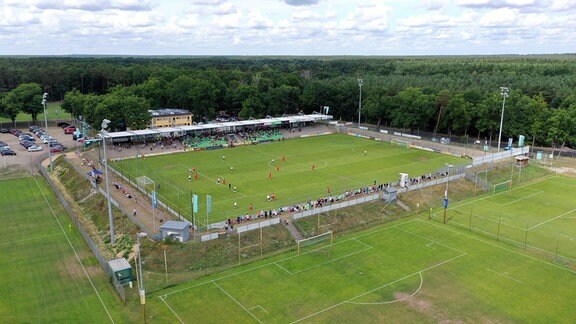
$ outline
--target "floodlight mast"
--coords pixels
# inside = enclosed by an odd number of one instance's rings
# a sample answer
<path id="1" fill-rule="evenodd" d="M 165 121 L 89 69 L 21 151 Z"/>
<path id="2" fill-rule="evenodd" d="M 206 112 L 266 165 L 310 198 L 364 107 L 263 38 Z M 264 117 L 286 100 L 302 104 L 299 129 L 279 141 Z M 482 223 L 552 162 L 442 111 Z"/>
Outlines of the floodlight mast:
<path id="1" fill-rule="evenodd" d="M 107 130 L 108 126 L 111 121 L 107 119 L 102 120 L 100 136 L 102 138 L 104 154 L 105 176 L 105 181 L 107 197 L 108 212 L 110 229 L 110 241 L 113 246 L 115 243 L 115 235 L 113 217 L 111 204 L 111 200 L 109 186 L 109 177 L 108 172 L 109 174 L 107 155 L 105 134 L 106 135 L 108 134 Z"/>
<path id="2" fill-rule="evenodd" d="M 147 233 L 143 232 L 139 232 L 138 234 L 137 232 L 138 251 L 139 279 L 139 289 L 140 301 L 142 306 L 143 316 L 144 323 L 146 323 L 146 312 L 145 308 L 146 300 L 145 290 L 144 286 L 142 270 L 141 255 L 141 245 L 140 238 L 143 238 L 147 236 Z"/>
<path id="3" fill-rule="evenodd" d="M 450 177 L 450 171 L 453 166 L 454 165 L 446 164 L 444 165 L 448 167 L 446 186 L 444 196 L 444 214 L 443 223 L 446 224 L 447 213 L 448 203 L 448 192 Z"/>
<path id="4" fill-rule="evenodd" d="M 362 87 L 364 83 L 363 79 L 358 79 L 359 91 L 359 102 L 358 119 L 358 127 L 360 127 L 361 118 L 362 100 Z"/>
<path id="5" fill-rule="evenodd" d="M 51 147 L 49 135 L 48 131 L 47 116 L 47 109 L 46 107 L 47 103 L 48 93 L 44 93 L 42 103 L 44 112 L 45 124 L 45 132 L 48 139 L 48 149 L 50 165 L 50 169 L 51 173 L 53 171 L 53 167 Z"/>
<path id="6" fill-rule="evenodd" d="M 501 114 L 500 127 L 499 132 L 498 143 L 498 147 L 497 151 L 499 152 L 500 151 L 501 139 L 503 123 L 503 121 L 505 106 L 506 98 L 508 97 L 509 93 L 509 88 L 507 87 L 500 87 L 502 97 L 503 97 Z"/>

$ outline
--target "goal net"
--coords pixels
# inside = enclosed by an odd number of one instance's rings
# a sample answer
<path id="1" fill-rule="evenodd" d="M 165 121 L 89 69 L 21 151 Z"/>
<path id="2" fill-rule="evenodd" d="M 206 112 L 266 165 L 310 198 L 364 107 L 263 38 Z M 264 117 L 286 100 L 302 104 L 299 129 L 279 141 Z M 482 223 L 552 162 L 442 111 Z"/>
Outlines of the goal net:
<path id="1" fill-rule="evenodd" d="M 154 190 L 154 186 L 155 184 L 153 180 L 146 176 L 141 176 L 136 178 L 136 181 L 139 187 L 143 189 L 146 192 L 150 192 Z"/>
<path id="2" fill-rule="evenodd" d="M 402 147 L 409 148 L 410 146 L 409 142 L 402 140 L 397 139 L 392 139 L 390 143 L 398 145 Z"/>
<path id="3" fill-rule="evenodd" d="M 493 185 L 493 193 L 491 194 L 495 194 L 501 192 L 506 191 L 511 189 L 512 182 L 510 180 L 496 184 Z"/>
<path id="4" fill-rule="evenodd" d="M 330 253 L 333 241 L 333 231 L 327 231 L 327 232 L 307 238 L 303 239 L 297 241 L 297 255 L 313 252 L 327 252 L 329 255 Z"/>

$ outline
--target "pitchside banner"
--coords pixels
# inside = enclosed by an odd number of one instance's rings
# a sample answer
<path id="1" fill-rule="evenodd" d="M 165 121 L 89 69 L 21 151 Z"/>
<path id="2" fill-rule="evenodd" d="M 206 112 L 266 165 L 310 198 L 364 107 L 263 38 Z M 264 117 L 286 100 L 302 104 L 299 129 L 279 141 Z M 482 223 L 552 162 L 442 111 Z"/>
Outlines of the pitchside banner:
<path id="1" fill-rule="evenodd" d="M 206 195 L 207 211 L 208 214 L 211 213 L 212 197 L 210 195 Z"/>
<path id="2" fill-rule="evenodd" d="M 157 208 L 157 200 L 156 193 L 154 190 L 152 193 L 152 204 L 153 208 Z"/>
<path id="3" fill-rule="evenodd" d="M 194 213 L 198 213 L 198 196 L 195 194 L 193 194 L 193 211 Z"/>

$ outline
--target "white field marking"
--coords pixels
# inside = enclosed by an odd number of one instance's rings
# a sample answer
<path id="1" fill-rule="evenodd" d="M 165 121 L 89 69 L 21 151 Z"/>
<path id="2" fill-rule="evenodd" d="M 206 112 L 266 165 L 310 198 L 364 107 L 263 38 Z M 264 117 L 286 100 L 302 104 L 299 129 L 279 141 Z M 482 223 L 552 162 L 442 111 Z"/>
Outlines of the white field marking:
<path id="1" fill-rule="evenodd" d="M 431 242 L 425 246 L 433 249 L 434 249 L 436 248 L 431 245 L 435 244 L 435 242 Z"/>
<path id="2" fill-rule="evenodd" d="M 568 235 L 564 234 L 560 234 L 558 235 L 563 236 L 570 239 L 571 240 L 576 240 L 576 237 L 575 237 Z"/>
<path id="3" fill-rule="evenodd" d="M 524 185 L 514 188 L 513 187 L 510 191 L 519 189 L 533 185 L 540 182 L 546 181 L 550 179 L 560 177 L 555 175 L 551 175 L 551 176 L 542 177 L 536 181 L 528 183 Z M 457 207 L 460 207 L 468 205 L 473 204 L 479 201 L 486 200 L 494 196 L 503 194 L 509 191 L 503 191 L 505 192 L 501 192 L 494 195 L 487 195 L 478 199 L 470 200 L 472 201 L 467 201 L 464 203 L 457 205 Z"/>
<path id="4" fill-rule="evenodd" d="M 168 297 L 165 295 L 163 296 L 159 296 L 159 297 L 166 306 L 180 322 L 180 323 L 184 324 L 185 323 L 165 300 Z"/>
<path id="5" fill-rule="evenodd" d="M 366 243 L 361 241 L 356 238 L 353 238 L 353 240 L 369 248 L 374 248 L 374 247 Z"/>
<path id="6" fill-rule="evenodd" d="M 378 287 L 370 290 L 341 302 L 316 312 L 292 322 L 290 323 L 296 323 L 308 319 L 317 315 L 335 308 L 347 303 L 349 303 L 355 299 L 362 297 L 373 292 L 391 285 L 406 279 L 420 272 L 424 272 L 443 265 L 450 262 L 467 255 L 467 252 L 447 260 L 441 262 L 434 265 L 408 275 Z"/>
<path id="7" fill-rule="evenodd" d="M 91 285 L 94 291 L 101 303 L 103 307 L 111 322 L 115 323 L 112 317 L 102 299 L 92 280 L 82 262 L 63 227 L 54 210 L 50 204 L 46 196 L 42 190 L 37 180 L 35 179 L 38 189 L 42 194 L 45 201 L 49 208 L 61 231 L 64 235 L 78 262 Z"/>
<path id="8" fill-rule="evenodd" d="M 252 310 L 256 308 L 259 308 L 268 314 L 270 313 L 264 308 L 260 305 L 257 305 L 253 307 L 248 310 Z"/>
<path id="9" fill-rule="evenodd" d="M 484 243 L 511 253 L 525 257 L 534 261 L 566 271 L 573 274 L 576 274 L 576 271 L 542 260 L 510 249 L 504 247 L 489 241 L 484 240 L 480 238 L 476 237 L 472 234 L 468 234 L 464 232 L 461 232 L 462 235 L 474 240 Z M 426 222 L 427 224 L 455 233 L 460 233 L 460 232 L 449 228 L 437 225 L 432 222 Z"/>
<path id="10" fill-rule="evenodd" d="M 390 304 L 407 300 L 417 294 L 421 289 L 423 285 L 423 280 L 422 271 L 419 272 L 420 278 L 420 282 L 419 286 L 416 291 L 415 291 L 410 295 L 405 298 L 401 299 L 391 300 L 393 301 L 373 302 L 349 302 L 350 304 L 371 305 L 375 305 Z"/>
<path id="11" fill-rule="evenodd" d="M 409 234 L 423 239 L 447 248 L 454 251 L 462 254 L 466 254 L 466 252 L 462 251 L 439 242 L 424 236 L 420 235 L 398 227 L 397 229 L 404 232 Z"/>
<path id="12" fill-rule="evenodd" d="M 273 266 L 275 263 L 290 260 L 299 256 L 296 255 L 288 257 L 279 260 L 266 263 L 253 267 L 247 268 L 244 270 L 225 275 L 211 280 L 213 281 L 217 281 L 244 274 L 259 269 L 269 266 Z M 404 222 L 393 226 L 379 228 L 355 237 L 343 240 L 333 243 L 333 245 L 343 244 L 355 239 L 371 235 L 391 229 L 393 229 L 404 224 L 410 223 L 417 220 L 416 218 L 409 220 Z M 186 287 L 166 293 L 164 296 L 166 296 L 177 293 L 187 290 L 203 286 L 211 283 L 211 281 L 207 281 L 199 283 L 193 284 L 192 286 Z"/>
<path id="13" fill-rule="evenodd" d="M 544 193 L 544 191 L 533 189 L 529 189 L 532 190 L 537 191 L 536 193 L 526 196 L 522 197 L 517 199 L 503 204 L 498 204 L 502 206 L 506 206 L 512 204 L 513 204 L 519 201 L 525 200 L 534 196 L 539 195 Z"/>
<path id="14" fill-rule="evenodd" d="M 315 268 L 328 264 L 332 263 L 339 260 L 343 259 L 356 254 L 364 252 L 368 250 L 372 249 L 372 247 L 369 247 L 364 249 L 356 251 L 332 260 L 320 263 L 310 267 L 294 272 L 294 274 L 298 274 Z"/>
<path id="15" fill-rule="evenodd" d="M 41 236 L 24 239 L 11 241 L 2 243 L 0 243 L 0 246 L 18 243 L 34 240 L 43 239 L 49 237 L 60 235 L 62 234 L 60 233 L 55 233 L 53 234 L 45 235 Z"/>
<path id="16" fill-rule="evenodd" d="M 262 323 L 262 321 L 253 314 L 248 309 L 232 296 L 225 290 L 213 280 L 211 282 L 217 287 L 226 295 L 249 314 L 256 320 L 260 323 Z"/>
<path id="17" fill-rule="evenodd" d="M 500 273 L 494 270 L 487 268 L 485 269 L 494 273 L 504 277 L 508 279 L 512 280 L 521 284 L 523 284 L 523 282 L 514 278 L 510 276 L 505 273 Z"/>
<path id="18" fill-rule="evenodd" d="M 565 219 L 576 219 L 576 215 L 575 217 L 565 217 Z"/>
<path id="19" fill-rule="evenodd" d="M 279 264 L 277 263 L 279 262 L 274 262 L 275 265 L 286 272 L 291 275 L 295 274 L 293 273 L 287 269 L 283 267 Z"/>
<path id="20" fill-rule="evenodd" d="M 576 211 L 576 209 L 572 209 L 572 210 L 566 212 L 555 217 L 540 223 L 533 226 L 527 229 L 530 230 L 531 230 L 542 225 L 555 220 L 573 212 Z"/>

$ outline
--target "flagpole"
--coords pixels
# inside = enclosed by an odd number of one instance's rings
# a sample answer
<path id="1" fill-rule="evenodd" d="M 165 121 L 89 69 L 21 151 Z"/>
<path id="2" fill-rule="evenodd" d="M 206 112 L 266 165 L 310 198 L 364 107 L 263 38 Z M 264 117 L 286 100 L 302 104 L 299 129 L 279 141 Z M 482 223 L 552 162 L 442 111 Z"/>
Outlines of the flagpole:
<path id="1" fill-rule="evenodd" d="M 196 227 L 194 221 L 193 201 L 193 197 L 192 190 L 190 191 L 191 195 L 191 220 L 193 228 L 193 240 L 195 239 Z"/>

